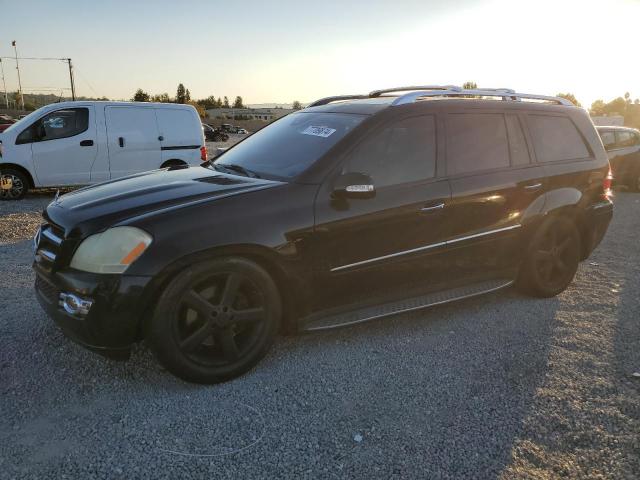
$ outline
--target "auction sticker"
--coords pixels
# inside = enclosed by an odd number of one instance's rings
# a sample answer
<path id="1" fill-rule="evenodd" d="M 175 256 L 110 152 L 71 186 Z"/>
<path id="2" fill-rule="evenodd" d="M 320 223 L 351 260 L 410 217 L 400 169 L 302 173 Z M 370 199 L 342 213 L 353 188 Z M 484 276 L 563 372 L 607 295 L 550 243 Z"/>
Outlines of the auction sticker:
<path id="1" fill-rule="evenodd" d="M 333 134 L 336 130 L 329 127 L 323 126 L 309 126 L 301 132 L 303 134 L 317 136 L 325 138 Z"/>

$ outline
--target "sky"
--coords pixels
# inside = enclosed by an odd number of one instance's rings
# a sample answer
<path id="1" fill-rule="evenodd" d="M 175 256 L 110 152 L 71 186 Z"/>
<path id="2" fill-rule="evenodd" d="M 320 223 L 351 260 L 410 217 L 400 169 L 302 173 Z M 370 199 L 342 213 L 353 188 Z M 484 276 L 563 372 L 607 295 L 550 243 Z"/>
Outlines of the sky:
<path id="1" fill-rule="evenodd" d="M 598 98 L 610 100 L 629 91 L 633 98 L 640 97 L 640 62 L 636 61 L 640 0 L 418 0 L 320 0 L 224 1 L 106 0 L 96 1 L 0 0 L 0 57 L 14 56 L 11 40 L 16 40 L 20 57 L 71 57 L 75 68 L 77 95 L 130 99 L 138 87 L 148 92 L 174 94 L 181 81 L 195 98 L 241 95 L 246 104 L 306 102 L 329 95 L 362 93 L 381 88 L 407 85 L 452 84 L 474 81 L 481 87 L 509 87 L 518 91 L 551 95 L 571 91 L 585 107 Z M 59 91 L 69 86 L 68 70 L 64 62 L 23 60 L 20 64 L 23 91 Z M 15 61 L 2 59 L 8 91 L 17 90 Z"/>

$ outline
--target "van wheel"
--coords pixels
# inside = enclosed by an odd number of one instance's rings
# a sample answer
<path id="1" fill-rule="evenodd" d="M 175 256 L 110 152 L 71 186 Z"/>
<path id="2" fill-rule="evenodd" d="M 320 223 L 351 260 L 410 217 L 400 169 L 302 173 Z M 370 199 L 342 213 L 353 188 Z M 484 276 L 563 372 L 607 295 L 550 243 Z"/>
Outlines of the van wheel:
<path id="1" fill-rule="evenodd" d="M 0 186 L 0 199 L 5 200 L 17 200 L 23 198 L 29 190 L 29 182 L 25 175 L 20 171 L 12 169 L 2 169 L 0 172 L 0 179 L 2 183 Z M 7 183 L 11 186 L 6 189 L 2 187 Z"/>
<path id="2" fill-rule="evenodd" d="M 161 364 L 175 375 L 187 381 L 206 384 L 219 383 L 239 376 L 251 369 L 264 357 L 274 341 L 282 313 L 280 296 L 275 284 L 267 272 L 255 263 L 243 258 L 229 257 L 202 262 L 188 267 L 172 280 L 161 295 L 152 318 L 146 327 L 146 339 Z"/>
<path id="3" fill-rule="evenodd" d="M 560 216 L 546 218 L 534 235 L 529 246 L 525 259 L 521 267 L 516 284 L 524 293 L 539 297 L 551 297 L 557 295 L 566 289 L 573 279 L 577 270 L 580 258 L 581 246 L 580 234 L 571 218 Z"/>
<path id="4" fill-rule="evenodd" d="M 187 165 L 186 162 L 182 161 L 183 160 L 171 159 L 173 160 L 168 160 L 163 163 L 160 168 L 165 168 L 174 166 L 178 166 Z"/>

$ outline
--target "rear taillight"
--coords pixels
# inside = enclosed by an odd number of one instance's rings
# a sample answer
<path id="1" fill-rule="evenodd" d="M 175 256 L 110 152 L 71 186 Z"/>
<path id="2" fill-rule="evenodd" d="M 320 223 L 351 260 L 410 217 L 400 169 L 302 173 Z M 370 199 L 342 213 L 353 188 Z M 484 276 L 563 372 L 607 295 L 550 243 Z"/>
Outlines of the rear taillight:
<path id="1" fill-rule="evenodd" d="M 206 146 L 202 146 L 200 149 L 200 157 L 203 162 L 207 160 L 207 150 Z"/>
<path id="2" fill-rule="evenodd" d="M 613 181 L 613 177 L 611 169 L 609 167 L 609 170 L 607 174 L 603 180 L 603 192 L 604 196 L 608 198 L 612 197 L 613 193 L 612 191 Z"/>

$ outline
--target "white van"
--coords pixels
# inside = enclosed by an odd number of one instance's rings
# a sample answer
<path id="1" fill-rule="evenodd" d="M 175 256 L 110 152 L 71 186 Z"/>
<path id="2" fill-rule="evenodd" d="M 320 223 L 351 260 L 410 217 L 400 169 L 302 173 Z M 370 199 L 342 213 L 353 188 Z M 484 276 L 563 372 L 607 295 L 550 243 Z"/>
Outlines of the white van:
<path id="1" fill-rule="evenodd" d="M 0 198 L 20 198 L 31 188 L 81 185 L 104 181 L 148 170 L 183 164 L 197 165 L 206 159 L 205 141 L 200 119 L 195 109 L 191 105 L 152 103 L 76 101 L 52 104 L 35 111 L 13 125 L 0 135 L 0 176 L 2 180 Z"/>

